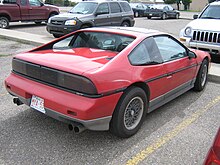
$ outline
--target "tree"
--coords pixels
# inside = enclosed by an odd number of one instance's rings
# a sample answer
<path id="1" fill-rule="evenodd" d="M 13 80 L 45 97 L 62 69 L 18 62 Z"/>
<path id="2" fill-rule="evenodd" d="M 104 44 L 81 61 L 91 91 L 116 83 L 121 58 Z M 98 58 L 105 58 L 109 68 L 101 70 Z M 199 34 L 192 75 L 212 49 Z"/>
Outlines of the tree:
<path id="1" fill-rule="evenodd" d="M 193 1 L 191 0 L 182 0 L 182 2 L 184 6 L 184 10 L 188 10 L 191 2 Z"/>
<path id="2" fill-rule="evenodd" d="M 181 0 L 164 0 L 164 3 L 168 4 L 172 4 L 176 3 L 177 4 L 177 8 L 179 11 L 179 5 Z"/>
<path id="3" fill-rule="evenodd" d="M 181 2 L 180 1 L 182 0 L 176 0 L 177 8 L 178 11 L 180 8 L 180 4 Z"/>

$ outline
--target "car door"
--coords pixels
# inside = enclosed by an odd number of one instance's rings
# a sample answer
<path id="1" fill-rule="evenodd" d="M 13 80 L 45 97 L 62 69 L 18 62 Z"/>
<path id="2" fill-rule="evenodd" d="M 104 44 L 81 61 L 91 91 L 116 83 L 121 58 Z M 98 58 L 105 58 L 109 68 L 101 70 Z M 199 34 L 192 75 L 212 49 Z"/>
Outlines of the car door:
<path id="1" fill-rule="evenodd" d="M 167 8 L 167 12 L 169 16 L 170 17 L 175 18 L 176 14 L 176 12 L 172 7 L 168 5 Z"/>
<path id="2" fill-rule="evenodd" d="M 95 17 L 94 22 L 96 26 L 107 26 L 111 25 L 110 16 L 109 10 L 109 6 L 108 3 L 103 3 L 99 5 L 95 13 Z"/>
<path id="3" fill-rule="evenodd" d="M 140 82 L 145 82 L 146 84 L 149 88 L 150 93 L 149 104 L 149 111 L 151 111 L 155 109 L 160 106 L 163 102 L 164 98 L 164 94 L 168 92 L 167 86 L 169 86 L 169 82 L 167 81 L 166 72 L 164 65 L 162 61 L 163 61 L 158 48 L 153 38 L 151 37 L 146 39 L 142 42 L 130 53 L 128 57 L 130 62 L 133 67 L 133 79 L 137 80 Z"/>
<path id="4" fill-rule="evenodd" d="M 113 2 L 109 3 L 110 5 L 110 10 L 111 12 L 110 17 L 111 25 L 114 26 L 120 26 L 122 22 L 122 10 L 118 2 Z"/>
<path id="5" fill-rule="evenodd" d="M 168 35 L 161 35 L 163 36 L 158 36 L 154 37 L 154 39 L 157 45 L 164 62 L 164 69 L 166 70 L 167 76 L 166 78 L 169 85 L 167 87 L 168 91 L 170 91 L 167 97 L 171 95 L 173 95 L 181 90 L 183 90 L 188 87 L 193 85 L 196 72 L 197 63 L 195 59 L 191 58 L 191 60 L 188 56 L 188 52 L 189 50 L 178 41 L 172 37 Z"/>
<path id="6" fill-rule="evenodd" d="M 48 12 L 45 6 L 38 0 L 29 0 L 29 6 L 30 4 L 29 13 L 30 20 L 46 20 L 48 17 L 47 11 Z"/>
<path id="7" fill-rule="evenodd" d="M 29 8 L 28 1 L 26 0 L 21 0 L 20 3 L 20 7 L 21 19 L 24 20 L 29 20 Z"/>

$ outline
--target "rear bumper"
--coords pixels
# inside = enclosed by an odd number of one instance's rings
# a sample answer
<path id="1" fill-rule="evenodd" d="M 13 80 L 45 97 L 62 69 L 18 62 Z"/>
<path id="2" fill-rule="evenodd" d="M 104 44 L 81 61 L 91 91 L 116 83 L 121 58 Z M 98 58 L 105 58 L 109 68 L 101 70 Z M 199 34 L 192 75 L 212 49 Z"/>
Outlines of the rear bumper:
<path id="1" fill-rule="evenodd" d="M 32 95 L 34 95 L 44 99 L 45 114 L 53 118 L 58 120 L 69 124 L 78 123 L 82 124 L 86 129 L 92 130 L 96 130 L 100 131 L 109 129 L 109 125 L 113 112 L 118 101 L 121 95 L 121 93 L 114 94 L 112 95 L 99 98 L 89 98 L 81 96 L 71 93 L 39 83 L 22 77 L 11 73 L 9 77 L 5 81 L 5 85 L 8 92 L 14 96 L 19 98 L 26 105 L 30 106 L 31 99 Z"/>

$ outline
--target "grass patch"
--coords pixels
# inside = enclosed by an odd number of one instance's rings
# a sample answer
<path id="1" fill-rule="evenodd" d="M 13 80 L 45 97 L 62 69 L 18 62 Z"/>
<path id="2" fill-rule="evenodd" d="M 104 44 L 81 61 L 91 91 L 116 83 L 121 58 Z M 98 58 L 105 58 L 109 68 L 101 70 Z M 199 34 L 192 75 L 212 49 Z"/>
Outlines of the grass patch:
<path id="1" fill-rule="evenodd" d="M 9 55 L 1 54 L 0 53 L 0 58 L 2 57 L 6 57 L 11 56 L 13 55 L 7 54 Z"/>

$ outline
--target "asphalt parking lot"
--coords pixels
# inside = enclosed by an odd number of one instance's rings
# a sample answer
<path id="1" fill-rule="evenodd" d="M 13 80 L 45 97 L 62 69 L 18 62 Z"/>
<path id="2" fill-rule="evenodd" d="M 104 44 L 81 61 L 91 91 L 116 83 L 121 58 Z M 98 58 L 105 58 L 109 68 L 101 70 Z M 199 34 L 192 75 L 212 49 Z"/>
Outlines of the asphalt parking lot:
<path id="1" fill-rule="evenodd" d="M 203 92 L 196 92 L 190 91 L 179 97 L 171 102 L 147 115 L 144 123 L 140 131 L 134 136 L 128 139 L 121 139 L 114 136 L 107 132 L 102 132 L 86 131 L 80 134 L 74 134 L 68 130 L 67 125 L 55 120 L 35 111 L 24 105 L 17 106 L 12 103 L 12 97 L 6 91 L 4 87 L 4 80 L 10 72 L 12 55 L 33 48 L 32 45 L 23 44 L 11 41 L 0 39 L 1 48 L 0 53 L 0 114 L 0 164 L 66 164 L 83 165 L 87 164 L 91 165 L 104 164 L 114 165 L 119 164 L 165 165 L 177 165 L 181 164 L 186 165 L 192 164 L 201 165 L 220 125 L 219 117 L 220 115 L 220 84 L 209 82 Z M 156 29 L 170 33 L 177 37 L 179 30 L 185 26 L 189 21 L 184 19 L 176 20 L 166 20 L 164 21 L 155 19 L 149 20 L 146 18 L 137 18 L 135 26 Z M 24 31 L 28 33 L 32 32 L 43 35 L 47 35 L 52 38 L 45 30 L 45 25 L 38 26 L 30 24 L 29 26 L 16 24 L 11 27 L 12 30 Z"/>

